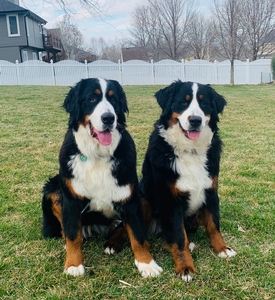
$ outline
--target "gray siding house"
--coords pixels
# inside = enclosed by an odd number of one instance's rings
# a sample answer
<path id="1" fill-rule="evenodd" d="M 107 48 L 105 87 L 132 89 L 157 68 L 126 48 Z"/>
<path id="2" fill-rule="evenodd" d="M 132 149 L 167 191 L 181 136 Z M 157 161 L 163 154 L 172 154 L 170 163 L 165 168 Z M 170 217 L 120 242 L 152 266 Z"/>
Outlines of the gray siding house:
<path id="1" fill-rule="evenodd" d="M 43 27 L 47 22 L 43 19 L 29 10 L 19 6 L 19 0 L 0 0 L 0 60 L 6 60 L 12 62 L 18 61 L 23 62 L 29 60 L 35 60 L 39 59 L 39 52 L 44 51 L 45 49 L 44 44 Z"/>

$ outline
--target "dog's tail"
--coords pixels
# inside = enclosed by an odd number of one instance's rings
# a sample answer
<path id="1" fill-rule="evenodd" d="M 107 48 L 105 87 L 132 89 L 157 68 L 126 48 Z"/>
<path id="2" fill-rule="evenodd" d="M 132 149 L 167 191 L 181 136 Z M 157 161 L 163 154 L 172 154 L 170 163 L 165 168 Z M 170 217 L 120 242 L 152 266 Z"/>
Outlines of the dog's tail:
<path id="1" fill-rule="evenodd" d="M 57 200 L 58 204 L 58 205 L 62 205 L 61 202 L 61 194 L 59 182 L 59 176 L 57 175 L 48 180 L 46 184 L 44 185 L 43 189 L 42 208 L 43 214 L 42 233 L 44 237 L 49 238 L 60 237 L 62 236 L 62 232 L 61 225 L 57 218 L 55 216 L 52 209 L 53 205 Z"/>

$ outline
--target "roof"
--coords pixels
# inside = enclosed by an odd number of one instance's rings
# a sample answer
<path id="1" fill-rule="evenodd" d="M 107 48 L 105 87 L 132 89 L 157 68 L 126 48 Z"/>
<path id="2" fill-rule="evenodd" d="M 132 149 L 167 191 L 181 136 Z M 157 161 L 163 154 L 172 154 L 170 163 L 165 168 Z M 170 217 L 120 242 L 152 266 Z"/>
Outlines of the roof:
<path id="1" fill-rule="evenodd" d="M 45 24 L 48 22 L 29 10 L 11 2 L 8 0 L 1 0 L 0 3 L 0 14 L 7 13 L 23 13 L 27 14 L 33 19 L 43 24 Z"/>
<path id="2" fill-rule="evenodd" d="M 126 47 L 128 48 L 123 48 L 121 49 L 122 53 L 122 58 L 123 62 L 125 62 L 131 60 L 142 60 L 147 61 L 149 60 L 148 49 L 145 47 Z"/>

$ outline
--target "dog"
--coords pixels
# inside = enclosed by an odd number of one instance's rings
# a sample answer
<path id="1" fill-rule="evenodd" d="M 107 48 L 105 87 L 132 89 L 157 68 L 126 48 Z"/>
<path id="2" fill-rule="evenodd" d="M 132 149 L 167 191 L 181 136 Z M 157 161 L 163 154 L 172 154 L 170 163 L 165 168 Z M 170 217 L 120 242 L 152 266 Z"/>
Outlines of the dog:
<path id="1" fill-rule="evenodd" d="M 138 195 L 138 181 L 136 169 L 136 151 L 134 142 L 126 128 L 126 119 L 125 114 L 129 112 L 126 97 L 121 85 L 117 81 L 97 78 L 83 79 L 70 89 L 63 103 L 63 107 L 69 115 L 68 129 L 59 153 L 59 173 L 48 180 L 44 186 L 42 204 L 43 220 L 42 231 L 45 238 L 61 237 L 65 238 L 66 258 L 63 272 L 74 276 L 83 275 L 85 271 L 82 247 L 83 232 L 91 231 L 95 227 L 95 232 L 110 233 L 104 246 L 104 253 L 109 254 L 120 252 L 124 240 L 128 235 L 133 252 L 136 266 L 143 277 L 158 276 L 162 271 L 150 253 L 145 222 L 143 217 L 141 204 Z"/>
<path id="2" fill-rule="evenodd" d="M 155 95 L 156 99 L 162 110 L 161 116 L 155 123 L 153 132 L 150 137 L 142 168 L 142 176 L 139 187 L 142 197 L 142 203 L 146 221 L 150 231 L 153 225 L 155 231 L 160 228 L 167 246 L 173 257 L 176 272 L 185 282 L 190 282 L 195 272 L 194 264 L 191 255 L 191 251 L 194 247 L 193 243 L 189 243 L 187 233 L 194 232 L 201 225 L 205 227 L 211 245 L 218 256 L 226 258 L 235 256 L 236 252 L 226 244 L 220 232 L 220 226 L 218 186 L 218 180 L 222 142 L 219 136 L 218 130 L 219 115 L 223 110 L 227 101 L 210 86 L 192 82 L 175 81 L 171 85 L 160 90 Z"/>

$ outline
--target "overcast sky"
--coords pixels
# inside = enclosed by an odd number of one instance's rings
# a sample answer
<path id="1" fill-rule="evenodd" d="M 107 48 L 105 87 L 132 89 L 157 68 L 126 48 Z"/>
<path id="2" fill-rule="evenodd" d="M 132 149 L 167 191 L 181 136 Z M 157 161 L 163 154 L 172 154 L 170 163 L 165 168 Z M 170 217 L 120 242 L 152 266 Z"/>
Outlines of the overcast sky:
<path id="1" fill-rule="evenodd" d="M 102 11 L 106 11 L 101 18 L 96 18 L 80 7 L 78 0 L 65 0 L 71 3 L 70 6 L 75 12 L 74 19 L 79 29 L 83 34 L 86 44 L 88 45 L 91 38 L 94 37 L 96 38 L 103 37 L 105 41 L 117 38 L 129 37 L 129 33 L 131 13 L 137 4 L 147 3 L 147 0 L 98 0 L 101 5 Z M 61 19 L 64 13 L 57 4 L 54 5 L 49 3 L 50 1 L 55 4 L 56 0 L 19 0 L 19 5 L 30 10 L 47 21 L 46 28 L 54 28 L 57 21 Z M 202 12 L 203 11 L 207 10 L 207 1 L 209 4 L 209 0 L 200 0 L 197 2 L 201 4 L 199 6 Z"/>

